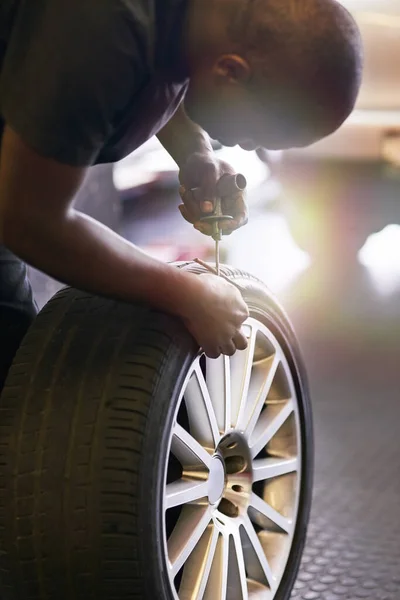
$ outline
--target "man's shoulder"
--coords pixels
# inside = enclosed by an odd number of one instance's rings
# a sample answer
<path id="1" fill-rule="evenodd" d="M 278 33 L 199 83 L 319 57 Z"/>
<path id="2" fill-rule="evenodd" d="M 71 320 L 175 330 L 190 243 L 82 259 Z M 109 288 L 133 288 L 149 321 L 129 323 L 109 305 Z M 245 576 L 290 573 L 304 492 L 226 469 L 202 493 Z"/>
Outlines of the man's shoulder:
<path id="1" fill-rule="evenodd" d="M 155 0 L 75 0 L 65 3 L 65 0 L 56 0 L 57 3 L 66 4 L 66 9 L 72 14 L 77 13 L 89 21 L 91 26 L 105 27 L 112 28 L 115 24 L 128 23 L 133 24 L 135 32 L 140 33 L 149 31 L 151 34 L 154 28 L 155 12 Z M 47 0 L 45 1 L 53 3 L 55 0 Z"/>
<path id="2" fill-rule="evenodd" d="M 154 33 L 153 0 L 15 0 L 18 5 L 6 43 L 7 49 L 1 69 L 0 92 L 0 113 L 4 120 L 33 148 L 43 155 L 68 164 L 81 165 L 90 164 L 114 131 L 116 124 L 152 71 L 154 58 Z"/>

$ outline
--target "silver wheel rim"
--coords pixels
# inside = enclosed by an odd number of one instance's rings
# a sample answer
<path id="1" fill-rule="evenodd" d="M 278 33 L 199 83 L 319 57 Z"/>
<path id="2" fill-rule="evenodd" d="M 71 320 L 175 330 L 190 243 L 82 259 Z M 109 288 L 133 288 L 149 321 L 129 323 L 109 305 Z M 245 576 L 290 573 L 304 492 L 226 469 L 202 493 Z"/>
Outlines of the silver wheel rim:
<path id="1" fill-rule="evenodd" d="M 192 364 L 181 390 L 169 442 L 163 490 L 163 532 L 166 566 L 173 596 L 177 600 L 274 600 L 283 576 L 292 546 L 298 512 L 301 478 L 301 445 L 299 411 L 295 388 L 289 364 L 277 339 L 267 327 L 251 317 L 243 326 L 249 341 L 247 350 L 235 354 L 232 358 L 224 357 L 214 360 L 199 355 Z"/>

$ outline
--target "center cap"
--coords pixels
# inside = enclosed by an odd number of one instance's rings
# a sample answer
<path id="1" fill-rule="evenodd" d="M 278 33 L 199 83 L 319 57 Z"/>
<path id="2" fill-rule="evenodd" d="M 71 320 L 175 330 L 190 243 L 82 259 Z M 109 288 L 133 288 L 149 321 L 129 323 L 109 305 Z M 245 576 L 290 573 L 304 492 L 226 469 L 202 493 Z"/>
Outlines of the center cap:
<path id="1" fill-rule="evenodd" d="M 213 504 L 217 503 L 220 499 L 224 491 L 225 485 L 225 471 L 223 461 L 216 455 L 212 460 L 210 465 L 208 483 L 209 481 L 208 493 L 209 503 Z"/>

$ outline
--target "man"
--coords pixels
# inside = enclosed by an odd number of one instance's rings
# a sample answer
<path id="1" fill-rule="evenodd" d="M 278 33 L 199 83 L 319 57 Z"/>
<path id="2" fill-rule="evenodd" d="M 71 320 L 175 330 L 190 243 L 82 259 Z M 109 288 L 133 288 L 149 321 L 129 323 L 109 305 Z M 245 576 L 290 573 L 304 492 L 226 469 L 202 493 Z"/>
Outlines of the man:
<path id="1" fill-rule="evenodd" d="M 209 137 L 250 150 L 262 146 L 272 149 L 306 145 L 336 130 L 353 109 L 361 78 L 361 47 L 358 29 L 348 12 L 333 0 L 4 0 L 0 4 L 0 112 L 3 122 L 0 170 L 0 269 L 0 387 L 13 356 L 36 311 L 22 260 L 63 282 L 93 293 L 127 301 L 145 301 L 154 307 L 180 317 L 208 356 L 229 355 L 247 346 L 240 327 L 249 313 L 237 289 L 212 275 L 196 276 L 149 258 L 124 239 L 73 208 L 72 200 L 92 164 L 118 161 L 156 133 L 180 167 L 182 216 L 205 234 L 211 233 L 199 218 L 213 208 L 217 180 L 233 168 L 213 156 Z M 235 218 L 224 227 L 227 234 L 247 222 L 245 198 L 240 194 L 226 200 L 224 210 Z M 203 196 L 199 203 L 190 190 L 200 186 Z"/>

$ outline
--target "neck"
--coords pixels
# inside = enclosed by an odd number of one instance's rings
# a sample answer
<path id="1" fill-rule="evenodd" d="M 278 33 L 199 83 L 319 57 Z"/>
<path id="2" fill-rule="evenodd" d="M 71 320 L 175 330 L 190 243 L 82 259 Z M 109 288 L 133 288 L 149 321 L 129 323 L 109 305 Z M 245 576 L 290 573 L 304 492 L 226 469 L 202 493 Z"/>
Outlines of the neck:
<path id="1" fill-rule="evenodd" d="M 243 3 L 243 0 L 189 0 L 189 3 L 184 31 L 184 46 L 187 64 L 190 72 L 199 65 L 211 62 L 219 55 L 235 51 L 234 46 L 228 35 L 228 26 L 238 9 L 238 4 Z"/>

